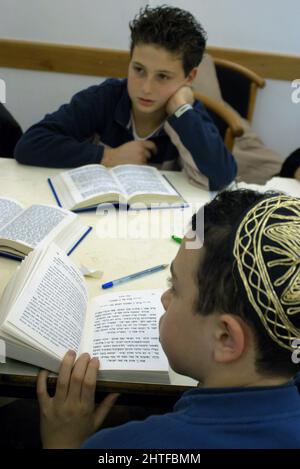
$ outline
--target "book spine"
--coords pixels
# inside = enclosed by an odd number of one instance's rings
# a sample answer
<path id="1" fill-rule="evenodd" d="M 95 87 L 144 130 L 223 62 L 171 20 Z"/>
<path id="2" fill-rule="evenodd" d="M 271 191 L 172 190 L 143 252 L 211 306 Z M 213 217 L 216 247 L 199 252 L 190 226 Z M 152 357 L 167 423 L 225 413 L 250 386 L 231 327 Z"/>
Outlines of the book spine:
<path id="1" fill-rule="evenodd" d="M 47 180 L 50 187 L 54 196 L 59 207 L 63 208 L 58 196 L 55 189 L 53 184 L 50 178 L 47 179 Z"/>
<path id="2" fill-rule="evenodd" d="M 173 203 L 171 202 L 170 206 L 169 204 L 165 206 L 164 207 L 163 203 L 158 205 L 160 206 L 151 205 L 151 207 L 134 208 L 132 208 L 129 206 L 128 210 L 131 211 L 153 210 L 175 209 L 181 209 L 186 208 L 190 206 L 188 202 L 182 203 L 181 204 Z"/>
<path id="3" fill-rule="evenodd" d="M 91 212 L 96 211 L 98 206 L 99 205 L 95 205 L 95 206 L 83 208 L 75 209 L 71 211 L 75 213 Z"/>
<path id="4" fill-rule="evenodd" d="M 74 245 L 67 254 L 69 256 L 76 248 L 82 241 L 90 232 L 92 229 L 91 225 L 81 237 Z"/>
<path id="5" fill-rule="evenodd" d="M 20 256 L 8 253 L 0 252 L 0 256 L 3 257 L 19 261 L 21 261 L 26 257 L 24 256 Z"/>

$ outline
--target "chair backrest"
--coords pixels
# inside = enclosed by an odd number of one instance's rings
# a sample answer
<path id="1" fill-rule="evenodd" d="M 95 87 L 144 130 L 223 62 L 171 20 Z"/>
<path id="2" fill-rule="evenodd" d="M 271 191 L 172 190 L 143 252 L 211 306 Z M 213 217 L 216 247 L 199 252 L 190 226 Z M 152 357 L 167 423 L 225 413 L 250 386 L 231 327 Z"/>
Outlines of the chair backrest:
<path id="1" fill-rule="evenodd" d="M 233 111 L 222 101 L 217 101 L 211 98 L 196 91 L 194 91 L 194 95 L 195 99 L 199 100 L 204 105 L 206 109 L 216 126 L 225 144 L 230 151 L 232 150 L 234 142 L 234 138 L 242 135 L 244 131 L 241 121 L 237 114 Z"/>
<path id="2" fill-rule="evenodd" d="M 195 97 L 203 103 L 216 126 L 227 147 L 231 150 L 234 142 L 234 138 L 243 134 L 243 123 L 238 121 L 238 115 L 235 115 L 234 110 L 242 117 L 245 118 L 251 122 L 253 114 L 256 96 L 257 88 L 262 88 L 265 84 L 265 80 L 254 72 L 238 64 L 222 59 L 214 58 L 206 53 L 198 69 L 198 73 L 194 82 L 193 86 Z M 228 107 L 225 103 L 230 105 L 234 111 Z"/>
<path id="3" fill-rule="evenodd" d="M 14 154 L 14 149 L 17 142 L 23 134 L 21 127 L 18 123 L 1 102 L 0 104 L 0 157 L 13 158 Z"/>
<path id="4" fill-rule="evenodd" d="M 244 118 L 251 122 L 253 115 L 257 89 L 265 87 L 265 80 L 257 74 L 251 70 L 236 63 L 222 59 L 214 58 L 217 76 L 223 99 L 229 104 Z"/>

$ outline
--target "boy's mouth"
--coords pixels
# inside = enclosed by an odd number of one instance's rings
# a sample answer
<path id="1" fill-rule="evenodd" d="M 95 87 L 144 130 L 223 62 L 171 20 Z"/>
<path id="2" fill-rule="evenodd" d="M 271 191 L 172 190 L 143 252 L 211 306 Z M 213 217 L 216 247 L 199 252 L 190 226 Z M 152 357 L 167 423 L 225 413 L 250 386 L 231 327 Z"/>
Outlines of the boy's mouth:
<path id="1" fill-rule="evenodd" d="M 143 105 L 148 106 L 152 105 L 155 102 L 152 100 L 146 99 L 139 97 L 138 98 L 139 103 Z"/>

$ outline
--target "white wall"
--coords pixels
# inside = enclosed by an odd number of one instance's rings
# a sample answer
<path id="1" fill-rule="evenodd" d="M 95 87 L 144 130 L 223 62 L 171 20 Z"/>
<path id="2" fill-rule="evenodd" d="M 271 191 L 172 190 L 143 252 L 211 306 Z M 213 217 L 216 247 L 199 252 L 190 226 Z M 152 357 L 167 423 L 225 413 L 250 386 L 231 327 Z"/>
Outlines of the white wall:
<path id="1" fill-rule="evenodd" d="M 300 31 L 299 27 L 300 7 L 300 0 L 182 0 L 166 2 L 169 5 L 176 6 L 188 10 L 194 14 L 207 31 L 209 45 L 224 47 L 300 54 Z M 155 6 L 163 2 L 152 0 L 151 5 Z"/>
<path id="2" fill-rule="evenodd" d="M 27 0 L 0 0 L 0 29 L 2 37 L 46 42 L 74 44 L 123 49 L 128 49 L 129 41 L 128 23 L 138 11 L 147 1 L 135 0 Z M 208 32 L 208 45 L 296 54 L 300 54 L 300 31 L 299 27 L 300 9 L 300 0 L 251 0 L 251 2 L 239 0 L 176 0 L 168 4 L 191 10 Z M 102 81 L 99 77 L 91 77 L 0 68 L 0 77 L 6 81 L 7 89 L 7 106 L 19 121 L 25 130 L 45 114 L 54 110 L 61 104 L 68 101 L 75 92 L 92 84 Z M 300 145 L 300 104 L 293 104 L 291 100 L 291 83 L 268 80 L 267 87 L 259 93 L 256 106 L 253 125 L 267 145 L 275 149 L 284 156 Z M 151 6 L 165 3 L 152 0 Z"/>
<path id="3" fill-rule="evenodd" d="M 141 0 L 108 0 L 45 0 L 0 0 L 0 29 L 1 37 L 5 38 L 91 46 L 124 49 L 128 49 L 129 45 L 128 23 L 145 3 Z M 54 111 L 63 103 L 68 101 L 74 93 L 91 85 L 103 81 L 100 77 L 92 77 L 58 73 L 39 72 L 4 68 L 0 68 L 0 77 L 6 81 L 7 95 L 6 106 L 19 122 L 24 130 L 43 117 L 45 113 Z"/>
<path id="4" fill-rule="evenodd" d="M 47 42 L 75 44 L 91 46 L 127 49 L 129 44 L 128 23 L 141 7 L 147 2 L 139 0 L 20 0 L 0 0 L 0 29 L 2 37 Z"/>

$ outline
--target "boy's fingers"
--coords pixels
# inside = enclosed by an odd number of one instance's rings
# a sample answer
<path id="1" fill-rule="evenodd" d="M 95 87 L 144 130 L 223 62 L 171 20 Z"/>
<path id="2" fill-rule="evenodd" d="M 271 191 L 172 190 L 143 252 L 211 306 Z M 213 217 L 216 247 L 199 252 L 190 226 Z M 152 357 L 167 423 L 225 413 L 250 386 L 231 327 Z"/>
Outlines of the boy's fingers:
<path id="1" fill-rule="evenodd" d="M 143 144 L 145 148 L 151 151 L 151 153 L 155 153 L 156 155 L 157 151 L 157 147 L 155 143 L 153 141 L 149 140 L 145 140 L 144 142 L 143 140 Z"/>
<path id="2" fill-rule="evenodd" d="M 82 386 L 81 395 L 81 401 L 83 402 L 91 408 L 95 407 L 94 406 L 97 375 L 99 367 L 99 362 L 98 358 L 94 357 L 89 363 L 87 368 Z"/>
<path id="3" fill-rule="evenodd" d="M 152 154 L 149 150 L 145 149 L 144 151 L 145 157 L 145 163 L 146 161 L 146 160 L 151 158 Z"/>
<path id="4" fill-rule="evenodd" d="M 57 400 L 61 401 L 65 401 L 68 394 L 69 387 L 72 370 L 76 357 L 76 353 L 73 351 L 68 351 L 65 355 L 60 367 L 57 383 L 55 396 Z"/>
<path id="5" fill-rule="evenodd" d="M 47 380 L 49 373 L 48 371 L 44 370 L 43 370 L 39 372 L 37 380 L 37 395 L 40 406 L 44 406 L 50 397 L 47 391 Z"/>
<path id="6" fill-rule="evenodd" d="M 87 369 L 90 361 L 90 356 L 88 353 L 84 353 L 79 357 L 74 366 L 73 369 L 70 380 L 70 384 L 68 396 L 69 400 L 79 401 L 81 397 L 81 393 L 82 387 Z"/>

